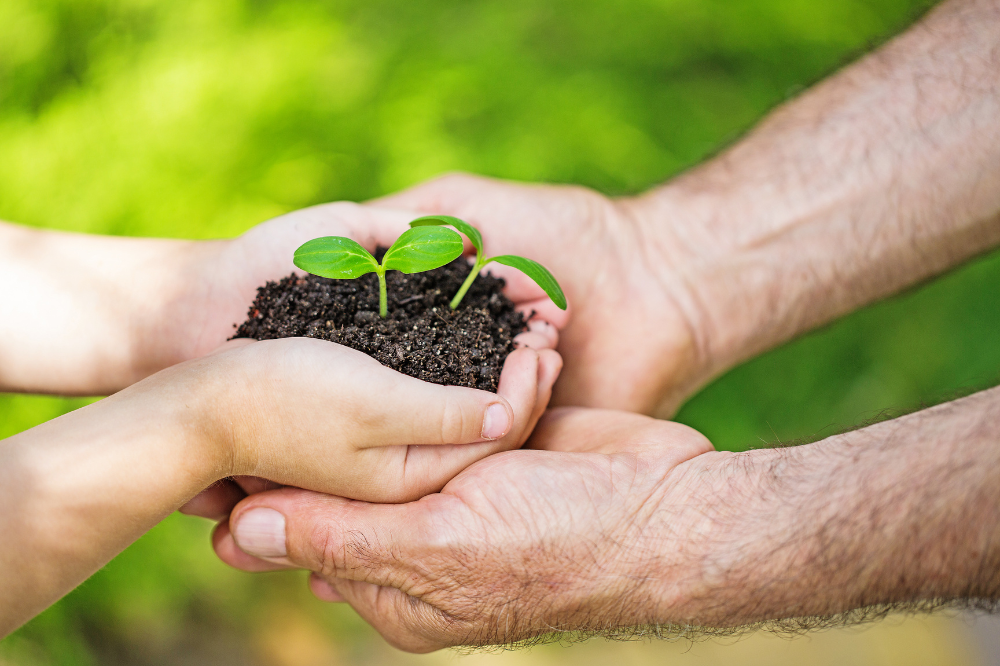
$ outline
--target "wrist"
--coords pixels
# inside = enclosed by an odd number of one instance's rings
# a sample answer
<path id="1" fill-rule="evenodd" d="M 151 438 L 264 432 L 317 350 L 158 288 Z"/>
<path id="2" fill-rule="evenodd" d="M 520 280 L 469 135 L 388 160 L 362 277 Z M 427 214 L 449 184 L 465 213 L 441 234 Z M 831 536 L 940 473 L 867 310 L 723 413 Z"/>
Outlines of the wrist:
<path id="1" fill-rule="evenodd" d="M 1000 392 L 995 390 L 936 408 L 800 447 L 702 455 L 680 466 L 661 502 L 660 552 L 671 554 L 656 575 L 660 583 L 655 621 L 727 627 L 808 617 L 835 617 L 860 608 L 916 604 L 960 604 L 1000 598 L 1000 522 L 994 508 L 1000 500 L 1000 455 L 995 444 L 1000 434 Z"/>
<path id="2" fill-rule="evenodd" d="M 190 383 L 166 381 L 172 378 L 154 377 L 120 393 L 5 440 L 0 450 L 0 498 L 10 510 L 0 517 L 0 532 L 6 537 L 0 545 L 0 562 L 17 575 L 0 576 L 0 597 L 10 602 L 0 609 L 0 635 L 7 633 L 76 586 L 154 525 L 220 477 L 221 459 L 203 437 L 198 393 Z"/>
<path id="3" fill-rule="evenodd" d="M 718 231 L 719 218 L 739 219 L 748 224 L 745 216 L 724 214 L 723 210 L 731 207 L 721 187 L 711 194 L 694 192 L 687 181 L 678 180 L 638 197 L 619 201 L 638 230 L 643 258 L 652 278 L 651 285 L 682 314 L 690 345 L 689 361 L 682 377 L 671 371 L 672 390 L 664 394 L 664 402 L 674 409 L 659 410 L 661 414 L 671 414 L 688 397 L 714 377 L 726 371 L 751 355 L 754 333 L 769 325 L 749 289 L 749 276 L 742 273 L 748 266 L 733 235 Z M 759 277 L 769 266 L 764 263 L 757 271 Z"/>
<path id="4" fill-rule="evenodd" d="M 151 266 L 132 290 L 132 313 L 129 319 L 129 360 L 124 387 L 171 366 L 205 355 L 223 343 L 232 329 L 208 330 L 211 314 L 220 307 L 220 294 L 225 292 L 231 276 L 221 274 L 219 267 L 222 259 L 234 244 L 233 240 L 206 241 L 152 240 L 149 252 L 153 255 L 146 263 Z M 231 324 L 239 321 L 239 313 L 234 312 Z M 249 305 L 251 298 L 242 299 Z"/>

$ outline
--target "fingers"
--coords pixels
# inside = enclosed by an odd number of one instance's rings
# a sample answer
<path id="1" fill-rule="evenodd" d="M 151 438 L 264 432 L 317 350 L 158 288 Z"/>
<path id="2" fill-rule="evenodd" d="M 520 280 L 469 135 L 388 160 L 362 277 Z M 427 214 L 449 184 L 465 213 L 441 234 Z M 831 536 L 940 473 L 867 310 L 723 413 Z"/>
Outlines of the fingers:
<path id="1" fill-rule="evenodd" d="M 431 606 L 396 589 L 359 581 L 334 579 L 328 582 L 314 576 L 319 582 L 315 584 L 310 579 L 310 589 L 322 600 L 329 598 L 346 602 L 392 646 L 410 653 L 427 653 L 447 647 L 453 643 L 447 641 L 445 628 L 450 625 L 450 618 Z"/>
<path id="2" fill-rule="evenodd" d="M 223 479 L 198 494 L 179 509 L 182 514 L 198 516 L 217 521 L 227 517 L 239 501 L 246 497 L 246 493 L 235 483 L 228 479 Z"/>
<path id="3" fill-rule="evenodd" d="M 329 603 L 339 603 L 345 601 L 344 597 L 336 590 L 336 588 L 320 576 L 312 572 L 309 577 L 308 582 L 309 588 L 316 597 L 322 601 Z"/>
<path id="4" fill-rule="evenodd" d="M 407 588 L 416 558 L 408 556 L 420 539 L 441 538 L 442 527 L 430 524 L 435 511 L 442 511 L 454 499 L 435 496 L 434 500 L 398 505 L 369 504 L 297 489 L 286 488 L 247 497 L 233 512 L 227 526 L 218 528 L 213 544 L 219 557 L 231 566 L 250 571 L 264 570 L 262 562 L 278 567 L 295 566 L 317 572 L 327 579 L 336 577 Z"/>
<path id="5" fill-rule="evenodd" d="M 469 444 L 500 440 L 510 433 L 514 425 L 515 411 L 504 395 L 469 388 L 429 384 L 400 374 L 396 380 L 385 383 L 371 398 L 378 401 L 363 418 L 362 427 L 370 428 L 365 448 L 399 445 L 446 445 Z"/>
<path id="6" fill-rule="evenodd" d="M 408 446 L 404 451 L 385 449 L 371 452 L 391 459 L 403 454 L 405 460 L 397 463 L 401 470 L 399 474 L 381 477 L 371 481 L 375 492 L 365 498 L 397 502 L 414 500 L 439 490 L 452 478 L 465 468 L 482 458 L 500 451 L 518 448 L 526 438 L 538 410 L 539 354 L 532 350 L 516 350 L 507 357 L 502 373 L 497 395 L 505 398 L 511 406 L 511 425 L 506 435 L 493 441 L 474 444 L 451 446 Z M 372 467 L 388 468 L 388 465 L 379 464 Z"/>
<path id="7" fill-rule="evenodd" d="M 229 522 L 225 521 L 218 524 L 212 534 L 212 545 L 218 557 L 224 562 L 235 568 L 252 573 L 265 572 L 298 568 L 290 563 L 279 559 L 269 560 L 256 557 L 245 552 L 238 547 L 231 534 Z"/>
<path id="8" fill-rule="evenodd" d="M 559 309 L 549 298 L 543 298 L 516 303 L 515 307 L 527 319 L 531 321 L 541 320 L 549 323 L 558 329 L 564 329 L 569 323 L 572 316 L 573 305 L 568 303 L 567 310 Z"/>
<path id="9" fill-rule="evenodd" d="M 528 322 L 528 330 L 518 335 L 514 339 L 515 348 L 520 348 L 525 347 L 537 350 L 550 349 L 555 349 L 558 345 L 559 334 L 557 328 L 547 321 L 539 319 L 533 319 Z"/>
<path id="10" fill-rule="evenodd" d="M 408 447 L 402 479 L 386 479 L 395 486 L 379 489 L 384 496 L 394 492 L 400 500 L 415 499 L 439 490 L 453 477 L 476 461 L 497 452 L 519 448 L 524 442 L 548 404 L 554 383 L 562 367 L 561 357 L 553 350 L 536 351 L 522 348 L 507 356 L 497 394 L 504 396 L 513 407 L 514 421 L 509 433 L 497 441 L 480 444 L 460 446 Z"/>
<path id="11" fill-rule="evenodd" d="M 534 430 L 538 422 L 545 412 L 550 402 L 554 385 L 561 372 L 563 364 L 562 356 L 551 350 L 544 350 L 539 354 L 538 393 L 536 400 L 536 406 L 524 438 L 521 442 L 522 446 Z"/>
<path id="12" fill-rule="evenodd" d="M 440 496 L 404 505 L 381 505 L 354 501 L 289 488 L 250 496 L 235 509 L 228 525 L 220 525 L 213 541 L 218 556 L 230 565 L 248 571 L 268 571 L 293 565 L 313 571 L 308 584 L 319 599 L 332 602 L 347 601 L 393 645 L 414 652 L 425 652 L 445 646 L 422 636 L 415 628 L 433 626 L 441 614 L 419 599 L 443 582 L 438 579 L 426 583 L 418 548 L 429 545 L 433 547 L 448 539 L 448 526 L 459 521 L 435 519 L 462 505 L 452 498 Z M 270 523 L 273 534 L 261 536 Z"/>
<path id="13" fill-rule="evenodd" d="M 355 449 L 392 446 L 467 444 L 499 440 L 510 432 L 514 422 L 514 410 L 504 396 L 477 389 L 431 384 L 389 369 L 361 352 L 325 341 L 303 338 L 288 338 L 260 342 L 237 351 L 232 360 L 235 367 L 253 367 L 263 381 L 249 380 L 254 388 L 252 399 L 261 401 L 254 413 L 254 434 L 291 432 L 301 436 L 295 441 L 300 450 L 317 448 L 330 418 L 337 418 L 337 428 L 329 433 L 332 439 L 350 442 Z M 295 414 L 294 428 L 281 420 Z M 269 381 L 275 376 L 288 378 L 283 382 Z"/>
<path id="14" fill-rule="evenodd" d="M 606 454 L 655 452 L 657 459 L 672 466 L 700 454 L 715 450 L 709 440 L 689 426 L 632 413 L 612 410 L 566 407 L 550 409 L 539 421 L 529 441 L 529 448 L 553 451 L 602 453 Z"/>
<path id="15" fill-rule="evenodd" d="M 232 477 L 232 481 L 240 487 L 243 491 L 244 495 L 248 495 L 271 490 L 280 489 L 282 485 L 260 477 L 239 475 Z"/>

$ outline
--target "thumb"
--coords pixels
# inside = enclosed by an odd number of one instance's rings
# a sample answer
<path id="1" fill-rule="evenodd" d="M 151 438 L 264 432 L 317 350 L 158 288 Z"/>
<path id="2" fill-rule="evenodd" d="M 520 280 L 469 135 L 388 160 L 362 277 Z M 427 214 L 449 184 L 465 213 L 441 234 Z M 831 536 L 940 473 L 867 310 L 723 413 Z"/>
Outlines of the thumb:
<path id="1" fill-rule="evenodd" d="M 461 534 L 455 530 L 463 521 L 461 501 L 448 495 L 433 495 L 409 504 L 389 505 L 353 501 L 297 489 L 288 488 L 252 495 L 235 508 L 230 521 L 232 544 L 259 558 L 255 564 L 242 562 L 217 543 L 215 548 L 224 561 L 249 571 L 260 571 L 295 565 L 313 571 L 309 586 L 322 600 L 347 602 L 394 646 L 412 652 L 427 652 L 457 643 L 448 633 L 456 631 L 455 619 L 426 600 L 453 587 L 448 566 Z"/>
<path id="2" fill-rule="evenodd" d="M 308 569 L 327 579 L 338 578 L 400 588 L 412 588 L 421 577 L 416 551 L 419 540 L 435 533 L 430 527 L 434 512 L 442 509 L 440 500 L 391 505 L 362 502 L 291 488 L 250 495 L 237 506 L 230 516 L 228 536 L 223 536 L 215 545 L 217 555 L 230 565 L 247 570 L 260 570 L 261 566 L 249 562 L 237 553 L 243 553 L 274 564 Z"/>
<path id="3" fill-rule="evenodd" d="M 673 466 L 697 455 L 715 450 L 710 441 L 699 432 L 683 424 L 623 411 L 574 407 L 561 407 L 548 410 L 538 423 L 528 443 L 528 448 L 562 452 L 586 452 L 610 455 L 622 453 L 637 454 L 652 454 L 659 461 Z"/>

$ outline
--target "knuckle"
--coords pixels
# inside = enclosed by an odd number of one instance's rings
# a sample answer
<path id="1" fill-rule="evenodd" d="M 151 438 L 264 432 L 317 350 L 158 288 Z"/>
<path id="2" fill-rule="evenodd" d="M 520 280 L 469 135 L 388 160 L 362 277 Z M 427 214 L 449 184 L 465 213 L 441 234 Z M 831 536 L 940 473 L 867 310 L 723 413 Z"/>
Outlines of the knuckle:
<path id="1" fill-rule="evenodd" d="M 322 522 L 313 528 L 308 541 L 309 547 L 309 568 L 325 577 L 332 578 L 337 577 L 338 572 L 344 571 L 342 540 L 337 533 L 337 527 L 333 524 Z"/>
<path id="2" fill-rule="evenodd" d="M 466 430 L 469 424 L 469 418 L 462 402 L 447 394 L 442 403 L 440 414 L 439 433 L 439 444 L 451 444 L 464 443 L 466 439 Z"/>
<path id="3" fill-rule="evenodd" d="M 344 578 L 358 580 L 367 580 L 371 574 L 381 570 L 386 557 L 381 546 L 376 537 L 367 535 L 360 530 L 347 530 L 335 523 L 321 526 L 314 529 L 311 540 L 312 557 L 309 563 L 311 569 L 325 578 Z"/>

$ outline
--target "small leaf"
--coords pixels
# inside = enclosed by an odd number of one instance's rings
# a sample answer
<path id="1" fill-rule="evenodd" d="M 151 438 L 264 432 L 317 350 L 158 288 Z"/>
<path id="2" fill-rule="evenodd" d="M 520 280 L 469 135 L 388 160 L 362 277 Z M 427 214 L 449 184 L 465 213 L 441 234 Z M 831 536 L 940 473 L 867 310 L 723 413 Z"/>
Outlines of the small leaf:
<path id="1" fill-rule="evenodd" d="M 502 255 L 490 258 L 490 261 L 513 267 L 524 273 L 540 286 L 554 303 L 562 310 L 566 310 L 567 304 L 565 296 L 554 276 L 542 265 L 532 260 L 523 257 L 512 255 Z"/>
<path id="2" fill-rule="evenodd" d="M 299 247 L 294 254 L 293 262 L 298 268 L 318 276 L 336 279 L 353 279 L 377 270 L 378 264 L 369 252 L 355 241 L 344 237 L 321 237 L 307 242 Z"/>
<path id="3" fill-rule="evenodd" d="M 448 225 L 452 226 L 469 238 L 476 250 L 478 256 L 483 256 L 483 240 L 480 232 L 470 224 L 458 218 L 445 215 L 432 215 L 419 218 L 410 222 L 411 227 L 439 225 Z"/>
<path id="4" fill-rule="evenodd" d="M 430 226 L 419 226 L 407 230 L 396 240 L 384 256 L 382 264 L 385 270 L 396 270 L 406 273 L 416 273 L 434 269 L 442 266 L 461 256 L 464 246 L 461 236 L 449 229 Z"/>

